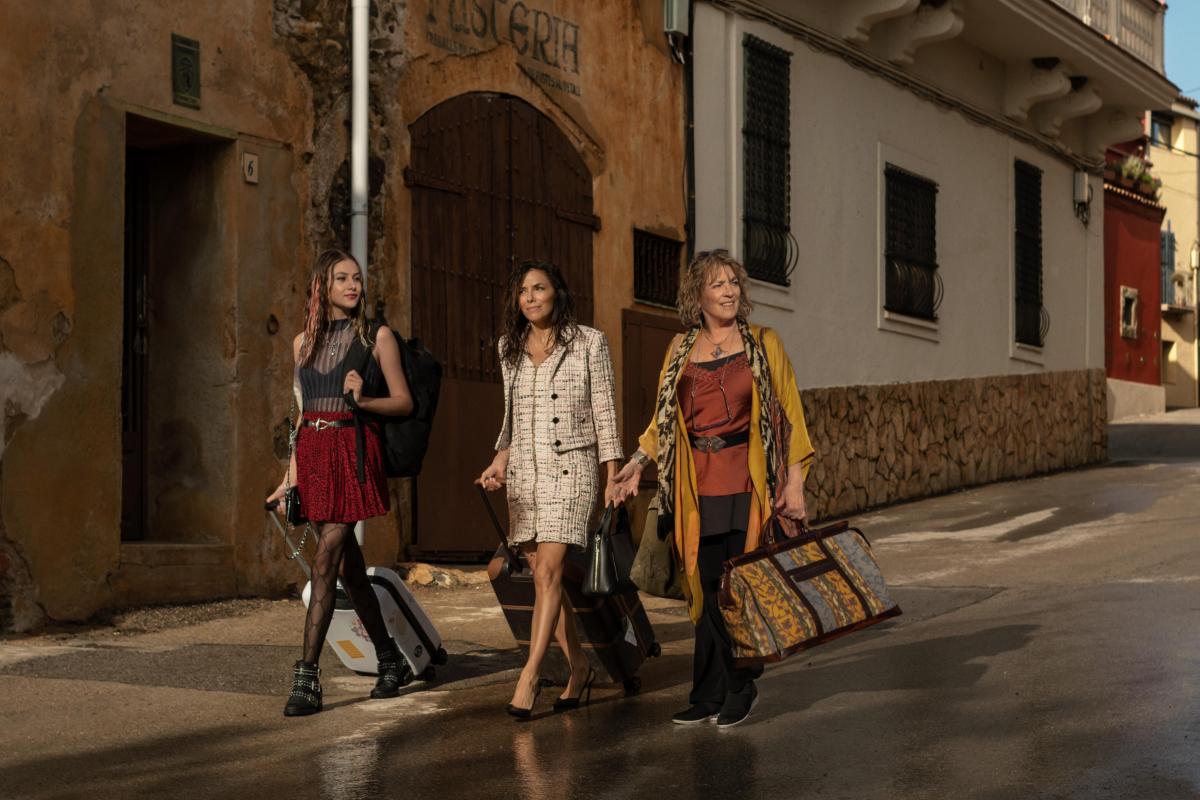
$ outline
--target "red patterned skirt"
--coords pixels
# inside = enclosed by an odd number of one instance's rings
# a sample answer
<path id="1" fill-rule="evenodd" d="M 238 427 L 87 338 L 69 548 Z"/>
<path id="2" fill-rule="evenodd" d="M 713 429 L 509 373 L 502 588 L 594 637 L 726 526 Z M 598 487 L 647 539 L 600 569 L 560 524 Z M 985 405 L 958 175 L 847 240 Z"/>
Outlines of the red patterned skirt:
<path id="1" fill-rule="evenodd" d="M 356 435 L 354 426 L 317 429 L 307 425 L 301 427 L 296 445 L 297 481 L 303 513 L 312 522 L 351 523 L 386 514 L 390 507 L 386 478 L 378 433 L 374 426 L 367 424 L 365 431 L 365 483 L 359 484 L 357 474 Z M 304 419 L 340 420 L 353 418 L 351 413 L 304 412 Z"/>

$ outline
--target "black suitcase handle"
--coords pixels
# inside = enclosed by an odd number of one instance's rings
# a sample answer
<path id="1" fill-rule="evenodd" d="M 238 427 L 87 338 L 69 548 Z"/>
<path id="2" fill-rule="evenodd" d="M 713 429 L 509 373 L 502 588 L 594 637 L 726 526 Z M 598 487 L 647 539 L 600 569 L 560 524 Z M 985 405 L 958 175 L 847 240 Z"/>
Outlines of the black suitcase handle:
<path id="1" fill-rule="evenodd" d="M 522 571 L 523 566 L 520 557 L 509 544 L 503 528 L 485 489 L 481 486 L 476 486 L 488 515 L 499 538 L 500 543 L 507 555 L 507 566 L 509 574 Z"/>

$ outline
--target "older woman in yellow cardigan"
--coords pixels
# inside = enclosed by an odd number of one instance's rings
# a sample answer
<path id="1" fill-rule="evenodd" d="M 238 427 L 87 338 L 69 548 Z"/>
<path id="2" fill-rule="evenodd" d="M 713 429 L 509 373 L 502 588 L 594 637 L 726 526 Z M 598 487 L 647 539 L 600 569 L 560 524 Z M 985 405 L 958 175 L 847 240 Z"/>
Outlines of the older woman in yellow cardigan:
<path id="1" fill-rule="evenodd" d="M 690 707 L 673 716 L 675 724 L 699 724 L 716 718 L 718 727 L 731 727 L 746 720 L 759 697 L 754 682 L 763 668 L 734 668 L 730 639 L 716 601 L 724 560 L 758 547 L 762 529 L 774 514 L 802 523 L 807 517 L 803 483 L 814 455 L 791 363 L 775 331 L 747 323 L 752 306 L 746 292 L 748 280 L 744 267 L 724 250 L 701 252 L 682 270 L 677 305 L 686 331 L 676 336 L 667 351 L 660 377 L 655 417 L 640 438 L 638 450 L 615 478 L 617 500 L 636 494 L 643 468 L 653 459 L 657 463 L 661 520 L 673 520 L 675 555 L 683 568 L 685 593 L 696 632 Z"/>

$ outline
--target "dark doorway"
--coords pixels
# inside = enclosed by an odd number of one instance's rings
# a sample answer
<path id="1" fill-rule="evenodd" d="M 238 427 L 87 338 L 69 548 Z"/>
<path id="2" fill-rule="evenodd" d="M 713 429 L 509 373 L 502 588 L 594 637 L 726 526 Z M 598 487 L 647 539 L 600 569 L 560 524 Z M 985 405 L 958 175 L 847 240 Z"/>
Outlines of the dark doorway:
<path id="1" fill-rule="evenodd" d="M 219 542 L 222 528 L 212 498 L 223 495 L 209 484 L 203 454 L 219 462 L 232 427 L 226 401 L 212 389 L 230 383 L 223 371 L 229 344 L 226 319 L 235 305 L 230 281 L 222 278 L 222 267 L 230 262 L 219 193 L 222 165 L 232 149 L 229 139 L 131 114 L 126 117 L 123 311 L 121 397 L 122 433 L 122 541 Z"/>
<path id="2" fill-rule="evenodd" d="M 512 267 L 528 258 L 552 261 L 563 269 L 576 299 L 579 321 L 590 324 L 593 315 L 592 238 L 600 223 L 593 213 L 592 177 L 585 163 L 553 121 L 520 99 L 488 93 L 458 96 L 430 110 L 411 125 L 412 159 L 405 179 L 412 191 L 412 328 L 444 362 L 444 381 L 430 451 L 415 487 L 412 557 L 433 560 L 482 560 L 493 552 L 498 541 L 471 483 L 492 457 L 503 405 L 495 338 L 502 314 L 503 291 Z"/>
<path id="3" fill-rule="evenodd" d="M 148 163 L 143 151 L 127 147 L 125 185 L 123 349 L 122 392 L 122 461 L 123 469 L 121 539 L 126 542 L 144 539 L 147 527 L 147 439 L 146 435 L 147 411 L 148 264 L 150 243 L 148 213 Z"/>

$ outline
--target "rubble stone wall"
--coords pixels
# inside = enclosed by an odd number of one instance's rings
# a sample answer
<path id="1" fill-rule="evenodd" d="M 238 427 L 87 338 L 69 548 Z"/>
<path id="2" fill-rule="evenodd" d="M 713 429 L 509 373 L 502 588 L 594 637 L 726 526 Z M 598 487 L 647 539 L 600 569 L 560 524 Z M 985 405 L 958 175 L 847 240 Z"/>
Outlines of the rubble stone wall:
<path id="1" fill-rule="evenodd" d="M 814 519 L 844 516 L 864 509 L 995 481 L 1026 477 L 1107 460 L 1106 377 L 1103 369 L 993 376 L 955 380 L 813 389 L 802 392 L 806 421 L 818 456 L 806 482 Z"/>

